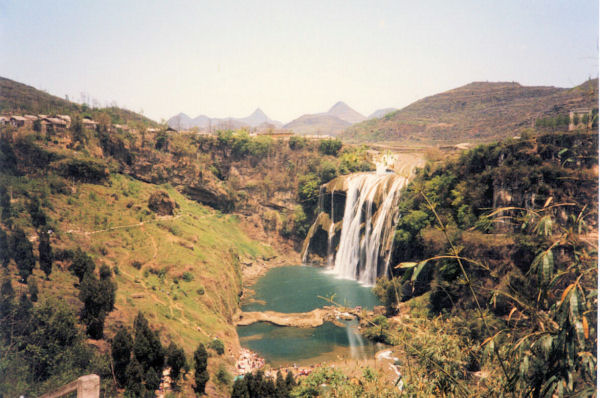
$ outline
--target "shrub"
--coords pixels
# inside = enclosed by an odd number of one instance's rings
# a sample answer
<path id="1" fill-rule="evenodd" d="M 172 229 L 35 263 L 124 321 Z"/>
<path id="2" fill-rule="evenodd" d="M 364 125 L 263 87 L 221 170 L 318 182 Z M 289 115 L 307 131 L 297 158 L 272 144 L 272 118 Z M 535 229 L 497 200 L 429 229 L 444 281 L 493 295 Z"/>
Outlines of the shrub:
<path id="1" fill-rule="evenodd" d="M 304 137 L 296 135 L 294 135 L 290 137 L 289 141 L 289 145 L 290 149 L 295 150 L 303 149 L 306 145 L 308 140 Z"/>
<path id="2" fill-rule="evenodd" d="M 208 346 L 209 348 L 214 350 L 218 355 L 220 355 L 224 354 L 224 343 L 219 339 L 214 339 L 214 340 L 210 342 Z"/>
<path id="3" fill-rule="evenodd" d="M 223 364 L 220 364 L 218 370 L 216 374 L 216 379 L 218 383 L 222 385 L 227 386 L 231 385 L 232 381 L 232 377 L 230 373 L 228 372 Z"/>
<path id="4" fill-rule="evenodd" d="M 194 280 L 194 275 L 192 273 L 185 271 L 182 275 L 182 279 L 186 282 L 190 282 Z"/>
<path id="5" fill-rule="evenodd" d="M 339 152 L 342 147 L 342 141 L 338 139 L 330 139 L 328 140 L 322 140 L 319 145 L 319 152 L 325 155 L 328 155 L 337 156 Z"/>

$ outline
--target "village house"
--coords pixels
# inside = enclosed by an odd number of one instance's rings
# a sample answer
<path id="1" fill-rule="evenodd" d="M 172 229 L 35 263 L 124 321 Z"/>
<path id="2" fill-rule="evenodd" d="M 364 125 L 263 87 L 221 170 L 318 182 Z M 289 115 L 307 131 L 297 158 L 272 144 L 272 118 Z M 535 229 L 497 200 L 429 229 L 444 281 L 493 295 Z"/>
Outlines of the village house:
<path id="1" fill-rule="evenodd" d="M 8 116 L 0 116 L 0 126 L 3 126 L 9 123 L 10 121 L 10 117 Z"/>
<path id="2" fill-rule="evenodd" d="M 71 124 L 71 117 L 67 115 L 56 115 L 56 117 L 61 119 L 65 121 L 66 123 L 66 127 L 69 128 Z"/>
<path id="3" fill-rule="evenodd" d="M 49 128 L 54 130 L 55 131 L 64 131 L 68 126 L 67 122 L 61 118 L 55 117 L 47 117 L 42 120 L 42 129 L 47 132 Z"/>
<path id="4" fill-rule="evenodd" d="M 82 124 L 84 128 L 91 129 L 95 129 L 98 123 L 88 117 L 86 117 L 82 119 Z"/>
<path id="5" fill-rule="evenodd" d="M 11 116 L 10 119 L 10 125 L 14 127 L 22 127 L 26 125 L 27 120 L 25 117 L 21 116 Z"/>

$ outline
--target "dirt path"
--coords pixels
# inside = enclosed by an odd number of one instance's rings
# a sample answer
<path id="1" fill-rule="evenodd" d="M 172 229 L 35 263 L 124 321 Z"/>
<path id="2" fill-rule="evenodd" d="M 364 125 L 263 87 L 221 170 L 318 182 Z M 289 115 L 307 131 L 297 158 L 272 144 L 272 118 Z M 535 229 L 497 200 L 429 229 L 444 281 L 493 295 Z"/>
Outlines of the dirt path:
<path id="1" fill-rule="evenodd" d="M 132 224 L 117 226 L 108 228 L 91 231 L 83 231 L 75 230 L 71 229 L 66 231 L 66 233 L 72 233 L 84 235 L 90 235 L 103 232 L 107 232 L 120 229 L 132 228 L 136 227 L 140 227 L 146 224 L 154 223 L 163 220 L 174 220 L 182 217 L 189 214 L 180 214 L 175 216 L 159 216 L 155 219 Z"/>

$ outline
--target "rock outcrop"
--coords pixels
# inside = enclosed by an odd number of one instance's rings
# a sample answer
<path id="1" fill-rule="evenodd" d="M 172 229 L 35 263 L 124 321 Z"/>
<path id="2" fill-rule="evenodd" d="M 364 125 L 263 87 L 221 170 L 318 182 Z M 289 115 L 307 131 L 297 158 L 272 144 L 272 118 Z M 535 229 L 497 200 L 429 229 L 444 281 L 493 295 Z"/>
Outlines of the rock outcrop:
<path id="1" fill-rule="evenodd" d="M 174 200 L 170 198 L 169 194 L 165 191 L 154 191 L 150 196 L 148 201 L 148 205 L 149 209 L 161 216 L 169 215 L 173 215 L 175 210 L 178 206 Z"/>

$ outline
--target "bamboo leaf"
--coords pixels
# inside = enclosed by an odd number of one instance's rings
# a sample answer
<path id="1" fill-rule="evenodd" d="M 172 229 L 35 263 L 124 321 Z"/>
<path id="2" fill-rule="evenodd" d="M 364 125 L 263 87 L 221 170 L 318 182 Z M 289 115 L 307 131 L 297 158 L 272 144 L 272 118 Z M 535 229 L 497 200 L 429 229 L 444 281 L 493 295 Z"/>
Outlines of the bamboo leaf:
<path id="1" fill-rule="evenodd" d="M 541 217 L 535 229 L 537 234 L 543 236 L 550 236 L 552 233 L 553 221 L 550 215 L 546 215 L 546 216 Z"/>
<path id="2" fill-rule="evenodd" d="M 406 269 L 413 268 L 419 264 L 416 262 L 404 262 L 399 264 L 394 268 L 399 269 Z"/>
<path id="3" fill-rule="evenodd" d="M 419 263 L 418 264 L 416 268 L 414 269 L 412 279 L 411 277 L 411 281 L 416 281 L 423 269 L 427 264 L 428 262 L 428 260 L 424 260 Z"/>
<path id="4" fill-rule="evenodd" d="M 584 338 L 585 340 L 584 334 L 585 336 L 583 325 L 581 321 L 576 321 L 574 325 L 576 333 L 577 339 L 580 349 L 584 349 L 585 347 L 585 343 Z"/>
<path id="5" fill-rule="evenodd" d="M 513 306 L 513 307 L 510 312 L 508 318 L 507 322 L 510 322 L 512 316 L 517 309 L 517 308 Z"/>
<path id="6" fill-rule="evenodd" d="M 564 290 L 561 296 L 560 303 L 559 301 L 559 306 L 563 306 L 562 305 L 566 297 L 573 288 L 574 288 L 575 284 L 576 283 L 572 283 Z"/>
<path id="7" fill-rule="evenodd" d="M 546 201 L 543 207 L 544 208 L 548 207 L 549 204 L 550 206 L 551 201 L 552 203 L 553 198 L 551 195 Z"/>
<path id="8" fill-rule="evenodd" d="M 577 322 L 579 319 L 579 301 L 577 291 L 575 288 L 574 290 L 572 290 L 569 296 L 569 312 L 570 318 L 572 322 Z"/>
<path id="9" fill-rule="evenodd" d="M 588 339 L 589 337 L 589 327 L 587 319 L 585 315 L 583 315 L 582 318 L 582 323 L 584 334 L 585 339 Z"/>
<path id="10" fill-rule="evenodd" d="M 549 249 L 539 254 L 534 260 L 533 266 L 537 268 L 538 274 L 538 280 L 539 284 L 543 286 L 547 286 L 550 281 L 553 272 L 554 264 L 554 258 L 552 250 Z"/>

